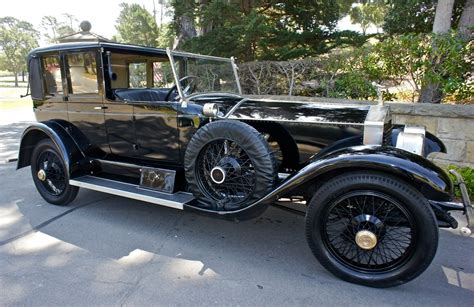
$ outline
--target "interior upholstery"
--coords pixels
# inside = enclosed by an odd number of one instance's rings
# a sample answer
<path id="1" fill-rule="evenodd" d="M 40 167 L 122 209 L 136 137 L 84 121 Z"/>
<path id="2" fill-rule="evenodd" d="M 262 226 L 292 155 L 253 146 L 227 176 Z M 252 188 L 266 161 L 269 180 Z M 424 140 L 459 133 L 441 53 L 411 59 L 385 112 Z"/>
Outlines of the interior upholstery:
<path id="1" fill-rule="evenodd" d="M 158 101 L 165 101 L 167 95 L 170 90 L 165 88 L 161 89 L 151 89 L 147 88 L 141 89 L 126 89 L 114 89 L 114 93 L 117 98 L 121 100 L 134 101 L 145 101 L 149 102 Z"/>

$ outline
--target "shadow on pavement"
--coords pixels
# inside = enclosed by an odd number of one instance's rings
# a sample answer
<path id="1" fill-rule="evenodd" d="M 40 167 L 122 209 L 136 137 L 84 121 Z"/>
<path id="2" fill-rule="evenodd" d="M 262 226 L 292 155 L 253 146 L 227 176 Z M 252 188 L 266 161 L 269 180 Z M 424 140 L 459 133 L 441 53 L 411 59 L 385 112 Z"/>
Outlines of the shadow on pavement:
<path id="1" fill-rule="evenodd" d="M 189 304 L 198 302 L 202 304 L 283 305 L 291 304 L 306 305 L 322 304 L 381 305 L 451 305 L 456 297 L 457 306 L 471 304 L 474 290 L 474 264 L 471 257 L 474 247 L 472 238 L 462 238 L 454 232 L 442 230 L 439 249 L 434 262 L 422 276 L 408 284 L 392 289 L 373 289 L 342 282 L 324 270 L 312 256 L 306 244 L 303 233 L 304 218 L 272 207 L 258 219 L 236 223 L 161 207 L 90 191 L 81 191 L 72 207 L 89 204 L 58 219 L 32 234 L 0 247 L 0 264 L 3 268 L 2 283 L 8 293 L 16 293 L 10 303 L 28 303 L 34 297 L 43 296 L 55 303 L 106 304 Z M 14 206 L 27 221 L 37 220 L 38 211 L 50 211 L 63 212 L 68 209 L 45 204 L 28 185 L 29 198 L 14 197 Z M 32 201 L 42 205 L 32 210 Z"/>
<path id="2" fill-rule="evenodd" d="M 27 126 L 31 124 L 31 122 L 20 122 L 6 125 L 0 125 L 0 163 L 3 163 L 8 160 L 12 159 L 16 159 L 18 155 L 18 150 L 22 133 Z"/>

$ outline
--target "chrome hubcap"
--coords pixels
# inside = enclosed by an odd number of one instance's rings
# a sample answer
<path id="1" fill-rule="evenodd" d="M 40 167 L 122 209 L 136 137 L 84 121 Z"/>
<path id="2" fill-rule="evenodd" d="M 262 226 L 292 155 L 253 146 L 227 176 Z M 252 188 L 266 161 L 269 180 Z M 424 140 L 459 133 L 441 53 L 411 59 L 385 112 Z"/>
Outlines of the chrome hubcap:
<path id="1" fill-rule="evenodd" d="M 45 181 L 46 179 L 46 172 L 42 169 L 40 169 L 37 174 L 38 179 L 41 181 Z"/>
<path id="2" fill-rule="evenodd" d="M 377 239 L 376 235 L 372 232 L 367 230 L 361 230 L 356 233 L 355 240 L 357 245 L 361 248 L 367 250 L 373 249 L 377 244 Z"/>
<path id="3" fill-rule="evenodd" d="M 217 184 L 221 184 L 225 181 L 226 177 L 226 173 L 225 170 L 221 167 L 217 166 L 212 169 L 210 173 L 212 181 Z"/>

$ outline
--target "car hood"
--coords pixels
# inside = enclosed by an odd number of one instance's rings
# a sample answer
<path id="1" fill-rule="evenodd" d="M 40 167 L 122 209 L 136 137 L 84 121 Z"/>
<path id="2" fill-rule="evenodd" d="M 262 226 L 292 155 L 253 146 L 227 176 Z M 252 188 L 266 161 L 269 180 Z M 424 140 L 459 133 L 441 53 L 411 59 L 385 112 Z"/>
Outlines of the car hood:
<path id="1" fill-rule="evenodd" d="M 360 105 L 350 105 L 334 103 L 301 101 L 290 101 L 253 97 L 229 97 L 215 94 L 197 97 L 191 101 L 202 106 L 205 103 L 217 103 L 225 117 L 231 119 L 259 121 L 296 122 L 315 123 L 340 125 L 363 126 L 365 120 L 370 106 Z"/>

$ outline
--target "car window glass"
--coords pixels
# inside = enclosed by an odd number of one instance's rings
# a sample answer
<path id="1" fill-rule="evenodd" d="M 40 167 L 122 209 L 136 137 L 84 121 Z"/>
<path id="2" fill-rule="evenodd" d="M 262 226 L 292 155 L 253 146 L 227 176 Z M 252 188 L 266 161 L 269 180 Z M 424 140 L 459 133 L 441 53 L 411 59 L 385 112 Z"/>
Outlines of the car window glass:
<path id="1" fill-rule="evenodd" d="M 171 88 L 174 84 L 174 77 L 172 71 L 170 62 L 154 62 L 153 65 L 153 86 L 156 88 Z"/>
<path id="2" fill-rule="evenodd" d="M 96 57 L 94 52 L 87 52 L 85 53 L 78 53 L 70 54 L 66 55 L 68 66 L 68 74 L 70 77 L 71 86 L 70 87 L 71 94 L 98 93 L 97 73 L 96 66 Z"/>
<path id="3" fill-rule="evenodd" d="M 42 67 L 43 77 L 45 85 L 45 94 L 53 96 L 58 94 L 62 94 L 62 83 L 61 74 L 60 61 L 58 56 L 47 56 L 42 58 Z"/>
<path id="4" fill-rule="evenodd" d="M 147 86 L 147 78 L 146 63 L 142 62 L 144 63 L 130 63 L 129 66 L 129 88 L 146 88 Z"/>

